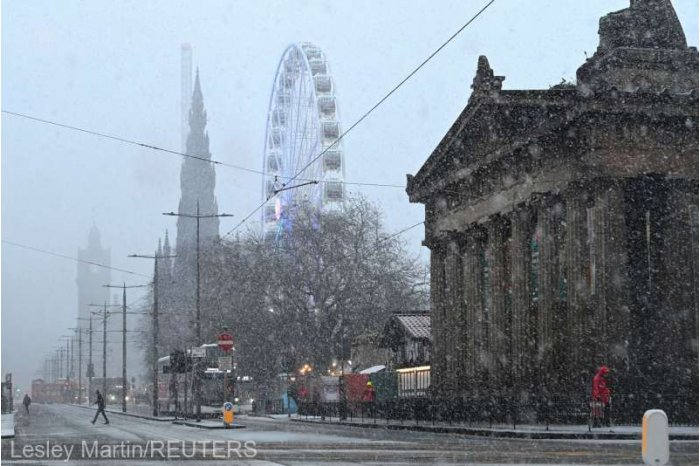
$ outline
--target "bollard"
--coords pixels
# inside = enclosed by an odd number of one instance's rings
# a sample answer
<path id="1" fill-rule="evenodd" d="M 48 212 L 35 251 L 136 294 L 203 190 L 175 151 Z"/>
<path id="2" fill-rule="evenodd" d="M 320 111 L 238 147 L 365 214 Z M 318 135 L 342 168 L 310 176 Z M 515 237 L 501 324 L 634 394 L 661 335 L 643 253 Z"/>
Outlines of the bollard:
<path id="1" fill-rule="evenodd" d="M 653 409 L 646 411 L 643 417 L 642 432 L 642 457 L 645 464 L 651 466 L 663 466 L 669 461 L 669 433 L 667 416 L 663 410 Z"/>
<path id="2" fill-rule="evenodd" d="M 225 402 L 222 409 L 224 426 L 228 428 L 232 427 L 233 421 L 234 420 L 233 405 L 231 402 Z"/>

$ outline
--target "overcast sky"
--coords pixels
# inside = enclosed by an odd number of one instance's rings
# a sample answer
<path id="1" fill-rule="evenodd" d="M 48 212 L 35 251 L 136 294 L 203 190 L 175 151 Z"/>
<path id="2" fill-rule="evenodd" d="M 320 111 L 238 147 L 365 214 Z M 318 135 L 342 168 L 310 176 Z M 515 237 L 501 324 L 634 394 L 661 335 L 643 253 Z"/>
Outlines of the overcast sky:
<path id="1" fill-rule="evenodd" d="M 2 2 L 2 109 L 176 150 L 180 150 L 180 45 L 185 42 L 192 44 L 194 66 L 199 66 L 213 159 L 259 170 L 271 87 L 280 55 L 290 43 L 310 41 L 325 51 L 335 82 L 342 124 L 346 129 L 485 4 L 486 0 L 221 1 L 136 0 L 130 1 L 6 0 Z M 180 157 L 2 114 L 2 239 L 73 256 L 85 245 L 93 221 L 101 231 L 103 244 L 112 249 L 112 266 L 151 275 L 151 262 L 127 259 L 127 253 L 151 253 L 167 228 L 174 235 L 175 222 L 160 213 L 178 209 Z M 486 54 L 497 75 L 505 75 L 504 89 L 544 88 L 575 77 L 575 71 L 598 46 L 598 20 L 603 14 L 629 6 L 628 0 L 567 0 L 545 1 L 499 0 L 344 140 L 347 180 L 404 185 L 405 175 L 418 170 L 466 104 L 479 55 Z M 22 385 L 38 375 L 45 355 L 73 323 L 77 312 L 76 263 L 2 244 L 2 370 L 14 372 Z M 216 191 L 220 211 L 236 215 L 220 222 L 224 234 L 260 203 L 261 181 L 258 175 L 218 166 Z M 361 191 L 384 209 L 389 231 L 396 231 L 423 220 L 423 206 L 409 204 L 403 189 L 362 187 Z M 698 0 L 676 0 L 675 5 L 690 45 L 698 44 Z M 404 234 L 409 250 L 427 260 L 421 227 Z M 140 283 L 148 279 L 112 272 L 113 282 Z"/>

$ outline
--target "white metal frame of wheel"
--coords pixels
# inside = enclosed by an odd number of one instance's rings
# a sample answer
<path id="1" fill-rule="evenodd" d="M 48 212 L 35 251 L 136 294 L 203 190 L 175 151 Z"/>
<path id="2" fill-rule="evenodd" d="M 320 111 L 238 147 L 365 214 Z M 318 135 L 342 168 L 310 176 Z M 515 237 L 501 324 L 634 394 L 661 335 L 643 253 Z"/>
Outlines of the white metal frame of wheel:
<path id="1" fill-rule="evenodd" d="M 326 58 L 321 49 L 310 43 L 290 44 L 280 59 L 270 96 L 263 162 L 263 176 L 262 197 L 265 202 L 262 212 L 262 232 L 266 237 L 277 236 L 283 231 L 291 228 L 296 207 L 308 203 L 320 210 L 332 209 L 341 206 L 345 198 L 344 179 L 344 157 L 341 143 L 337 139 L 341 133 L 338 109 L 334 89 L 334 84 Z M 300 185 L 312 180 L 320 182 L 274 193 L 325 150 L 323 156 L 314 162 L 292 181 L 291 185 Z"/>

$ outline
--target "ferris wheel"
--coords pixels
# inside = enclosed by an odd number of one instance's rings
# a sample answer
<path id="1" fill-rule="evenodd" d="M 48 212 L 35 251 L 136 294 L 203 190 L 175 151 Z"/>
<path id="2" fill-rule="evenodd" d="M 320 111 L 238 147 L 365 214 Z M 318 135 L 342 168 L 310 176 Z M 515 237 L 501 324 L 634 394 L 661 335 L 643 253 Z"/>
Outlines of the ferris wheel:
<path id="1" fill-rule="evenodd" d="M 291 228 L 296 209 L 304 204 L 323 210 L 332 209 L 342 205 L 345 197 L 344 186 L 344 158 L 341 144 L 337 139 L 341 133 L 333 81 L 325 55 L 318 47 L 310 43 L 290 44 L 280 59 L 270 96 L 263 162 L 263 177 L 262 196 L 265 203 L 262 213 L 262 229 L 265 236 L 276 235 Z M 291 182 L 292 189 L 287 183 L 304 168 L 302 173 Z M 314 161 L 322 151 L 323 156 Z"/>

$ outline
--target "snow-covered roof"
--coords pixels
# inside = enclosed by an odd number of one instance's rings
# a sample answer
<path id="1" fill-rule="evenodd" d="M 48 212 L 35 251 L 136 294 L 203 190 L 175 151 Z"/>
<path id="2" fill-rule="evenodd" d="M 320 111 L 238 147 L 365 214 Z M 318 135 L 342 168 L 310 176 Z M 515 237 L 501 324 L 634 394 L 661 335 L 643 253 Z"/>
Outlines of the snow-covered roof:
<path id="1" fill-rule="evenodd" d="M 431 339 L 431 330 L 430 315 L 426 314 L 400 314 L 395 316 L 395 317 L 411 337 L 418 339 Z"/>
<path id="2" fill-rule="evenodd" d="M 362 374 L 370 374 L 379 372 L 385 369 L 387 367 L 384 365 L 376 365 L 360 371 L 359 373 Z"/>

